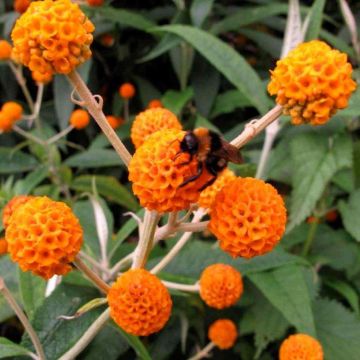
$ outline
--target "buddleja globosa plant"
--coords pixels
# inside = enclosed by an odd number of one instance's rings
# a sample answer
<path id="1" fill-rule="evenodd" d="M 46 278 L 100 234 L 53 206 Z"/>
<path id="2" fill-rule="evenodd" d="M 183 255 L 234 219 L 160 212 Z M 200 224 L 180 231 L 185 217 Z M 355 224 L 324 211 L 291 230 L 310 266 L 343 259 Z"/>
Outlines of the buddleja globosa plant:
<path id="1" fill-rule="evenodd" d="M 249 7 L 232 14 L 225 3 L 195 0 L 189 4 L 181 1 L 149 11 L 149 18 L 131 11 L 112 7 L 117 2 L 87 1 L 47 0 L 13 2 L 17 17 L 11 29 L 11 42 L 0 40 L 0 57 L 6 70 L 11 70 L 26 103 L 5 98 L 0 111 L 0 139 L 5 139 L 0 151 L 0 173 L 17 174 L 4 180 L 1 191 L 4 196 L 2 215 L 4 237 L 0 242 L 0 290 L 3 300 L 0 320 L 7 320 L 14 313 L 25 331 L 19 344 L 10 336 L 0 338 L 0 357 L 26 356 L 35 359 L 174 359 L 228 358 L 297 360 L 360 359 L 358 344 L 360 330 L 358 293 L 360 269 L 356 263 L 360 250 L 354 239 L 360 241 L 359 229 L 354 216 L 359 213 L 355 185 L 346 180 L 351 166 L 351 138 L 359 127 L 358 119 L 347 123 L 336 117 L 344 108 L 353 119 L 360 114 L 356 101 L 357 95 L 352 65 L 343 49 L 356 59 L 360 54 L 354 18 L 345 0 L 339 3 L 354 49 L 324 32 L 324 39 L 338 44 L 342 51 L 319 39 L 325 1 L 315 1 L 305 21 L 301 21 L 298 1 Z M 249 23 L 288 12 L 281 58 L 271 70 L 267 90 L 277 103 L 269 110 L 269 101 L 257 74 L 230 45 L 214 36 L 221 33 L 233 45 L 258 39 L 249 28 L 234 40 L 233 24 Z M 121 26 L 129 26 L 161 38 L 153 48 L 131 63 L 112 93 L 108 83 L 95 74 L 102 95 L 93 94 L 89 73 L 83 70 L 91 60 L 110 78 L 122 72 L 117 65 L 107 66 L 113 57 L 122 62 L 126 36 L 140 36 L 126 32 Z M 179 80 L 181 92 L 167 91 L 161 100 L 150 80 L 126 73 L 170 50 L 171 61 Z M 254 107 L 263 115 L 240 128 L 236 125 L 223 139 L 209 120 L 242 107 Z M 118 234 L 110 236 L 122 208 L 128 208 L 131 219 L 120 225 Z M 175 24 L 155 27 L 155 19 L 162 19 L 165 9 L 174 16 Z M 216 96 L 222 78 L 225 86 L 235 85 L 238 89 Z M 249 148 L 258 140 L 263 131 L 267 134 L 261 151 Z M 133 114 L 138 88 L 145 106 Z M 45 100 L 45 85 L 55 81 L 50 100 Z M 60 123 L 54 125 L 52 94 Z M 343 219 L 332 227 L 324 223 L 338 219 L 337 208 Z M 100 174 L 88 168 L 111 168 Z M 269 158 L 276 135 L 280 140 Z M 176 24 L 186 18 L 193 26 Z M 13 170 L 2 171 L 2 160 Z M 358 185 L 359 168 L 352 169 Z M 23 180 L 17 175 L 32 170 Z M 336 300 L 352 307 L 353 314 Z M 240 148 L 245 162 L 239 164 Z M 348 173 L 337 173 L 347 167 Z"/>

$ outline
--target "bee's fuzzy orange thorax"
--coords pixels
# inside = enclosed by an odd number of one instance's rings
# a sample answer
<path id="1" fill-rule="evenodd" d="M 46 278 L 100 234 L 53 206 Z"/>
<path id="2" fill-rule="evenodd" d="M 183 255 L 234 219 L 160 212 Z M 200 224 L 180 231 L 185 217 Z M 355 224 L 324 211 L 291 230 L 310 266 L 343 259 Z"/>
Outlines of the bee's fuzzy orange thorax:
<path id="1" fill-rule="evenodd" d="M 211 139 L 209 135 L 209 130 L 205 128 L 198 128 L 193 131 L 197 138 L 199 142 L 198 161 L 203 161 L 205 160 L 207 155 L 210 151 L 211 145 Z"/>

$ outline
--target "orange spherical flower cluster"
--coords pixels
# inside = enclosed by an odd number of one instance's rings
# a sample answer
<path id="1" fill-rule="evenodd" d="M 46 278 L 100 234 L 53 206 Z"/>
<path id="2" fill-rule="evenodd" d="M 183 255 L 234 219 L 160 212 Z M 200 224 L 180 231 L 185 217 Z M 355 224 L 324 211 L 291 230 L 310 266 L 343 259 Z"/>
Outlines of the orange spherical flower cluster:
<path id="1" fill-rule="evenodd" d="M 104 1 L 105 0 L 87 0 L 88 5 L 93 6 L 99 6 L 103 5 Z"/>
<path id="2" fill-rule="evenodd" d="M 114 36 L 111 34 L 105 34 L 101 36 L 100 41 L 102 45 L 106 47 L 110 47 L 114 45 L 115 41 Z"/>
<path id="3" fill-rule="evenodd" d="M 12 47 L 9 42 L 8 42 L 5 40 L 0 40 L 0 60 L 9 60 L 11 56 L 12 52 Z"/>
<path id="4" fill-rule="evenodd" d="M 11 216 L 18 207 L 24 204 L 32 198 L 34 198 L 32 196 L 24 195 L 17 195 L 12 198 L 5 206 L 3 210 L 2 219 L 4 228 L 6 229 L 10 223 Z"/>
<path id="5" fill-rule="evenodd" d="M 7 243 L 5 239 L 3 238 L 1 239 L 0 240 L 0 256 L 6 254 L 7 252 Z"/>
<path id="6" fill-rule="evenodd" d="M 15 122 L 21 119 L 23 110 L 22 106 L 20 104 L 10 101 L 12 102 L 8 102 L 4 103 L 0 111 L 0 131 L 6 132 L 11 131 L 12 128 Z"/>
<path id="7" fill-rule="evenodd" d="M 14 0 L 14 10 L 17 12 L 21 14 L 25 12 L 29 6 L 31 2 L 31 0 Z"/>
<path id="8" fill-rule="evenodd" d="M 72 113 L 69 120 L 70 124 L 75 128 L 79 130 L 83 129 L 88 126 L 88 125 L 90 121 L 90 117 L 89 113 L 85 110 L 81 109 L 77 109 L 72 112 Z"/>
<path id="9" fill-rule="evenodd" d="M 17 262 L 23 271 L 31 271 L 47 280 L 56 274 L 61 275 L 68 273 L 71 269 L 70 263 L 74 260 L 76 255 L 80 250 L 83 239 L 83 232 L 78 220 L 69 207 L 64 202 L 57 202 L 45 197 L 34 197 L 16 209 L 12 215 L 10 223 L 6 229 L 5 237 L 8 244 L 8 251 L 13 261 Z"/>
<path id="10" fill-rule="evenodd" d="M 221 309 L 234 305 L 240 298 L 243 292 L 243 283 L 241 275 L 236 269 L 229 265 L 223 264 L 213 264 L 205 269 L 202 273 L 199 281 L 200 287 L 200 296 L 207 305 L 214 308 Z"/>
<path id="11" fill-rule="evenodd" d="M 53 77 L 53 74 L 50 72 L 45 73 L 41 73 L 37 71 L 33 71 L 31 74 L 34 81 L 40 84 L 46 84 L 52 81 Z"/>
<path id="12" fill-rule="evenodd" d="M 200 196 L 198 202 L 199 206 L 204 208 L 206 209 L 210 209 L 213 203 L 218 192 L 228 183 L 236 178 L 235 174 L 230 170 L 226 168 L 219 175 L 214 183 L 203 190 L 200 194 Z"/>
<path id="13" fill-rule="evenodd" d="M 150 210 L 156 210 L 161 213 L 173 211 L 179 211 L 189 208 L 192 203 L 196 203 L 200 194 L 199 189 L 209 181 L 212 177 L 205 169 L 200 177 L 184 186 L 181 186 L 185 181 L 197 174 L 198 170 L 198 162 L 194 157 L 189 163 L 190 157 L 188 153 L 180 153 L 180 143 L 185 135 L 184 131 L 173 129 L 166 129 L 158 131 L 150 136 L 136 151 L 129 165 L 129 178 L 133 183 L 133 191 L 139 199 L 142 206 Z"/>
<path id="14" fill-rule="evenodd" d="M 287 218 L 286 213 L 286 209 L 282 198 L 274 187 L 261 180 L 253 178 L 237 178 L 224 186 L 217 195 L 211 209 L 210 218 L 209 229 L 218 239 L 220 243 L 220 247 L 234 257 L 242 256 L 248 258 L 264 254 L 272 250 L 275 245 L 279 242 L 285 230 L 285 226 Z"/>
<path id="15" fill-rule="evenodd" d="M 160 130 L 167 129 L 175 129 L 182 130 L 182 126 L 179 121 L 175 114 L 168 110 L 163 108 L 153 108 L 142 112 L 137 115 L 132 125 L 131 132 L 131 139 L 136 148 L 139 148 L 150 135 Z"/>
<path id="16" fill-rule="evenodd" d="M 322 347 L 320 343 L 315 339 L 308 335 L 304 334 L 296 334 L 288 337 L 281 345 L 279 353 L 279 360 L 323 360 L 324 358 Z"/>
<path id="17" fill-rule="evenodd" d="M 133 84 L 129 83 L 123 83 L 119 88 L 119 93 L 120 97 L 121 97 L 125 99 L 129 99 L 135 96 L 135 88 Z"/>
<path id="18" fill-rule="evenodd" d="M 43 74 L 52 73 L 57 73 L 68 74 L 91 56 L 90 45 L 93 39 L 92 33 L 94 30 L 94 26 L 87 18 L 78 5 L 71 2 L 71 0 L 44 0 L 32 2 L 24 14 L 17 20 L 11 35 L 14 45 L 13 52 L 13 56 L 15 60 L 29 67 L 31 71 L 36 71 Z"/>
<path id="19" fill-rule="evenodd" d="M 116 129 L 125 123 L 125 120 L 121 117 L 114 116 L 112 115 L 107 115 L 106 118 L 108 122 L 113 129 Z"/>
<path id="20" fill-rule="evenodd" d="M 157 99 L 152 99 L 154 100 L 151 100 L 148 104 L 147 108 L 149 109 L 154 108 L 162 108 L 163 106 L 163 105 L 161 101 Z"/>
<path id="21" fill-rule="evenodd" d="M 161 330 L 165 325 L 171 315 L 172 301 L 168 291 L 159 279 L 154 275 L 143 269 L 132 269 L 120 276 L 112 286 L 108 294 L 108 299 L 111 317 L 122 329 L 131 334 L 138 336 L 148 336 Z"/>
<path id="22" fill-rule="evenodd" d="M 348 104 L 348 100 L 351 94 L 356 89 L 356 83 L 351 79 L 352 69 L 351 64 L 347 62 L 347 55 L 337 50 L 333 49 L 324 42 L 318 40 L 314 40 L 309 42 L 301 44 L 289 53 L 285 58 L 278 61 L 276 67 L 271 73 L 271 80 L 268 86 L 268 90 L 271 95 L 277 95 L 276 102 L 284 107 L 284 113 L 290 115 L 292 119 L 292 123 L 296 125 L 306 123 L 313 125 L 320 125 L 326 123 L 337 110 L 345 108 Z"/>
<path id="23" fill-rule="evenodd" d="M 232 320 L 226 319 L 219 319 L 212 324 L 209 328 L 208 335 L 209 339 L 218 347 L 223 350 L 231 348 L 235 343 L 236 339 L 238 335 L 236 326 Z"/>

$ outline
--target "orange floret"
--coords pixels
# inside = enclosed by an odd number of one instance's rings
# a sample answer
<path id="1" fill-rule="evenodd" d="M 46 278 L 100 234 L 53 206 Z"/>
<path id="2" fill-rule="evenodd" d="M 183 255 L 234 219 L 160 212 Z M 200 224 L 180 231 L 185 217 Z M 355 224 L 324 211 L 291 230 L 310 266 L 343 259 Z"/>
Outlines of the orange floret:
<path id="1" fill-rule="evenodd" d="M 122 117 L 118 117 L 111 115 L 107 115 L 106 118 L 108 122 L 113 129 L 116 129 L 125 123 L 125 121 Z"/>
<path id="2" fill-rule="evenodd" d="M 88 5 L 93 6 L 99 6 L 103 5 L 104 1 L 105 0 L 87 0 Z"/>
<path id="3" fill-rule="evenodd" d="M 0 240 L 0 256 L 6 254 L 7 252 L 7 243 L 5 239 L 3 238 L 1 239 Z"/>
<path id="4" fill-rule="evenodd" d="M 152 99 L 154 100 L 151 100 L 148 104 L 147 108 L 149 109 L 154 108 L 162 108 L 163 106 L 163 105 L 161 101 L 157 99 Z"/>
<path id="5" fill-rule="evenodd" d="M 276 67 L 271 73 L 271 80 L 268 86 L 268 90 L 271 95 L 276 95 L 276 102 L 284 107 L 284 113 L 290 115 L 293 124 L 297 125 L 307 123 L 314 125 L 320 125 L 326 123 L 337 110 L 347 107 L 349 98 L 356 87 L 356 83 L 351 79 L 352 71 L 352 66 L 347 60 L 347 55 L 337 50 L 333 49 L 324 42 L 318 40 L 314 40 L 309 42 L 301 44 L 293 50 L 284 58 L 278 61 Z"/>
<path id="6" fill-rule="evenodd" d="M 75 128 L 79 130 L 83 129 L 88 126 L 88 125 L 90 121 L 90 116 L 88 112 L 82 109 L 77 109 L 72 112 L 72 113 L 69 120 L 70 124 Z"/>
<path id="7" fill-rule="evenodd" d="M 119 93 L 120 97 L 124 98 L 125 99 L 129 99 L 133 97 L 134 97 L 135 93 L 135 86 L 130 83 L 123 83 L 119 88 Z"/>
<path id="8" fill-rule="evenodd" d="M 94 26 L 81 10 L 78 4 L 71 2 L 71 0 L 45 0 L 43 1 L 33 1 L 25 12 L 20 17 L 16 22 L 11 35 L 14 45 L 12 57 L 17 61 L 29 67 L 31 71 L 36 71 L 43 74 L 54 73 L 68 74 L 78 66 L 91 57 L 90 45 L 93 39 L 92 33 L 94 30 Z"/>
<path id="9" fill-rule="evenodd" d="M 232 320 L 226 319 L 220 319 L 211 324 L 209 328 L 208 335 L 209 339 L 218 347 L 223 350 L 231 348 L 235 343 L 236 339 L 238 335 L 236 326 Z"/>
<path id="10" fill-rule="evenodd" d="M 182 130 L 182 126 L 179 121 L 175 114 L 168 110 L 163 108 L 157 108 L 153 109 L 149 109 L 138 114 L 135 119 L 132 126 L 131 131 L 131 139 L 136 148 L 140 147 L 147 138 L 152 134 L 160 130 L 167 129 L 175 129 Z"/>
<path id="11" fill-rule="evenodd" d="M 199 206 L 200 206 L 206 209 L 210 209 L 213 203 L 218 192 L 228 183 L 236 178 L 235 174 L 230 170 L 226 168 L 219 175 L 214 183 L 203 190 L 200 194 L 200 196 L 198 202 Z"/>
<path id="12" fill-rule="evenodd" d="M 323 360 L 324 358 L 322 347 L 320 343 L 317 340 L 306 334 L 296 334 L 288 337 L 281 345 L 279 355 L 279 360 Z"/>
<path id="13" fill-rule="evenodd" d="M 9 42 L 8 42 L 5 40 L 0 40 L 0 60 L 9 60 L 11 56 L 12 52 L 12 47 Z"/>
<path id="14" fill-rule="evenodd" d="M 51 72 L 43 73 L 41 73 L 37 71 L 33 71 L 32 74 L 32 76 L 33 80 L 37 82 L 37 83 L 44 84 L 48 83 L 52 81 L 53 76 Z"/>
<path id="15" fill-rule="evenodd" d="M 100 39 L 101 44 L 106 47 L 110 47 L 114 45 L 115 41 L 114 36 L 110 34 L 103 34 Z"/>
<path id="16" fill-rule="evenodd" d="M 15 0 L 14 3 L 14 10 L 19 13 L 21 14 L 25 12 L 29 6 L 31 2 L 31 0 Z"/>
<path id="17" fill-rule="evenodd" d="M 150 210 L 156 210 L 161 213 L 172 211 L 179 211 L 189 208 L 192 203 L 196 203 L 200 194 L 199 189 L 209 181 L 212 177 L 205 169 L 201 175 L 197 180 L 189 182 L 186 186 L 179 186 L 187 179 L 197 174 L 198 161 L 194 158 L 188 163 L 190 157 L 188 153 L 179 153 L 180 149 L 180 143 L 185 135 L 184 131 L 173 129 L 167 129 L 158 131 L 149 137 L 144 144 L 137 149 L 129 165 L 129 180 L 133 182 L 133 192 L 139 199 L 142 206 Z"/>
<path id="18" fill-rule="evenodd" d="M 1 111 L 0 112 L 0 133 L 4 132 L 8 132 L 11 131 L 13 126 L 14 122 L 9 116 Z"/>
<path id="19" fill-rule="evenodd" d="M 272 250 L 275 245 L 279 242 L 285 230 L 286 218 L 286 209 L 282 198 L 274 187 L 261 180 L 253 178 L 237 178 L 224 186 L 217 195 L 211 209 L 210 217 L 209 230 L 216 236 L 220 243 L 220 247 L 232 256 L 237 257 L 251 258 L 255 256 L 262 255 Z"/>
<path id="20" fill-rule="evenodd" d="M 10 101 L 12 102 L 7 102 L 3 104 L 1 111 L 3 113 L 8 117 L 14 122 L 18 120 L 20 120 L 21 117 L 23 112 L 23 109 L 21 105 L 15 102 Z"/>
<path id="21" fill-rule="evenodd" d="M 2 219 L 4 228 L 6 229 L 10 222 L 11 217 L 15 210 L 20 206 L 21 206 L 33 198 L 32 196 L 24 195 L 17 195 L 12 198 L 5 206 L 3 210 Z"/>
<path id="22" fill-rule="evenodd" d="M 35 274 L 47 279 L 51 278 L 54 274 L 63 275 L 67 273 L 72 269 L 70 263 L 74 260 L 81 247 L 83 240 L 83 231 L 78 220 L 69 207 L 64 202 L 57 202 L 45 197 L 34 197 L 16 209 L 12 215 L 10 223 L 6 229 L 5 237 L 8 244 L 8 251 L 13 261 L 17 262 L 23 271 L 31 271 Z"/>
<path id="23" fill-rule="evenodd" d="M 202 273 L 200 279 L 200 296 L 207 305 L 214 308 L 221 309 L 234 305 L 240 298 L 243 292 L 243 284 L 241 274 L 236 269 L 229 265 L 223 264 L 215 264 L 207 267 Z"/>
<path id="24" fill-rule="evenodd" d="M 171 314 L 172 305 L 172 301 L 168 291 L 159 279 L 154 275 L 143 269 L 134 269 L 126 272 L 118 278 L 111 288 L 108 294 L 108 300 L 111 316 L 116 323 L 124 330 L 128 333 L 138 336 L 148 336 L 161 330 L 167 322 Z"/>
<path id="25" fill-rule="evenodd" d="M 337 220 L 339 215 L 337 211 L 338 210 L 331 210 L 326 213 L 325 218 L 328 222 L 333 222 Z"/>

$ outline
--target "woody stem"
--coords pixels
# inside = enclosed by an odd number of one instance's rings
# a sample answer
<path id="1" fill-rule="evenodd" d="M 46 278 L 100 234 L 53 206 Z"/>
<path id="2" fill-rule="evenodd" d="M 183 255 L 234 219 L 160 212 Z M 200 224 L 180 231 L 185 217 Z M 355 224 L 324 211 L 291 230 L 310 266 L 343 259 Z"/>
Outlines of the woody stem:
<path id="1" fill-rule="evenodd" d="M 79 74 L 75 70 L 66 76 L 69 80 L 82 100 L 84 105 L 95 120 L 107 138 L 126 166 L 128 166 L 131 159 L 131 155 L 123 143 L 118 137 L 116 133 L 112 128 L 106 118 L 102 110 L 101 104 L 97 102 L 85 83 L 84 82 Z"/>
<path id="2" fill-rule="evenodd" d="M 197 354 L 187 360 L 197 360 L 201 359 L 205 357 L 209 354 L 209 352 L 213 350 L 213 349 L 216 345 L 212 342 L 209 343 L 209 344 L 205 346 L 202 350 L 197 353 Z"/>

